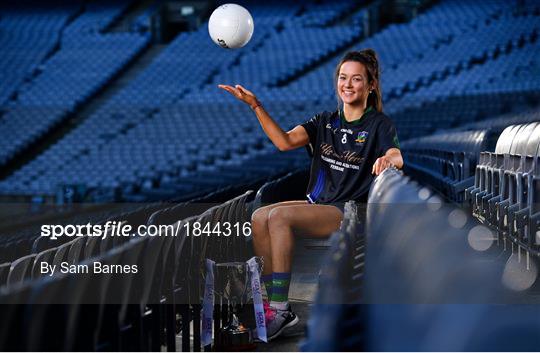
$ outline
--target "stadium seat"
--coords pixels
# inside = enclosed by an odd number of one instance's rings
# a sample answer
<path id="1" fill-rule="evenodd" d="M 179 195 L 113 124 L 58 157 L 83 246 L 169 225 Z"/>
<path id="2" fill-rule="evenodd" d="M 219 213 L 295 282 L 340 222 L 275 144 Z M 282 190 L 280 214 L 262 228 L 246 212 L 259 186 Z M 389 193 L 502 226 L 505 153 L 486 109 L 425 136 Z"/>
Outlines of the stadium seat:
<path id="1" fill-rule="evenodd" d="M 73 240 L 72 240 L 57 247 L 52 263 L 56 268 L 60 268 L 60 267 L 62 263 L 67 261 L 68 254 L 72 244 L 73 244 Z"/>
<path id="2" fill-rule="evenodd" d="M 138 277 L 142 276 L 142 272 L 132 273 L 127 274 L 122 274 L 114 275 L 110 283 L 107 295 L 107 300 L 113 303 L 113 307 L 118 311 L 112 311 L 110 305 L 105 312 L 110 316 L 103 320 L 104 325 L 102 329 L 110 343 L 110 349 L 117 351 L 123 351 L 138 347 L 133 340 L 138 337 L 139 332 L 135 331 L 138 327 L 139 316 L 132 315 L 136 304 L 140 302 L 141 288 L 134 286 Z M 141 264 L 140 257 L 145 245 L 144 238 L 135 237 L 130 241 L 116 247 L 114 247 L 122 252 L 120 260 L 117 264 L 132 266 Z"/>
<path id="3" fill-rule="evenodd" d="M 52 265 L 56 253 L 58 249 L 56 247 L 45 250 L 44 250 L 36 254 L 32 270 L 32 279 L 36 279 L 42 276 L 43 276 L 41 269 L 41 263 L 44 262 L 48 264 L 48 265 Z"/>
<path id="4" fill-rule="evenodd" d="M 80 262 L 83 258 L 84 252 L 85 247 L 88 237 L 79 237 L 75 239 L 74 239 L 72 244 L 69 250 L 67 258 L 67 262 L 70 264 L 76 264 Z"/>
<path id="5" fill-rule="evenodd" d="M 409 174 L 423 180 L 440 191 L 451 200 L 460 202 L 464 201 L 464 191 L 474 183 L 474 172 L 481 152 L 492 150 L 495 144 L 495 131 L 488 130 L 478 130 L 443 133 L 408 140 L 402 143 L 402 148 L 405 160 L 405 170 Z"/>
<path id="6" fill-rule="evenodd" d="M 100 238 L 96 237 L 89 237 L 86 242 L 84 250 L 84 259 L 88 259 L 96 256 L 100 254 L 100 247 L 101 241 L 100 243 Z"/>
<path id="7" fill-rule="evenodd" d="M 67 328 L 67 323 L 66 319 L 70 309 L 71 309 L 68 288 L 68 284 L 69 280 L 68 276 L 62 274 L 54 277 L 43 278 L 41 284 L 33 287 L 30 299 L 25 303 L 26 311 L 24 328 L 20 337 L 24 337 L 22 344 L 25 350 L 36 350 L 40 349 L 54 351 L 59 351 L 64 349 L 64 340 L 60 332 L 65 332 Z M 58 331 L 54 332 L 50 332 L 42 329 L 49 326 L 56 327 Z M 56 271 L 60 271 L 58 267 Z"/>
<path id="8" fill-rule="evenodd" d="M 46 250 L 50 247 L 49 243 L 49 239 L 46 237 L 37 236 L 39 237 L 36 237 L 32 244 L 32 252 L 35 253 L 39 253 Z"/>
<path id="9" fill-rule="evenodd" d="M 0 287 L 4 286 L 7 282 L 7 278 L 10 270 L 11 264 L 12 263 L 3 263 L 1 264 L 0 265 Z"/>
<path id="10" fill-rule="evenodd" d="M 147 239 L 145 248 L 142 257 L 143 261 L 141 264 L 143 275 L 139 284 L 134 284 L 141 286 L 141 294 L 138 309 L 139 309 L 140 321 L 142 335 L 139 339 L 140 347 L 147 350 L 155 350 L 159 348 L 161 340 L 159 328 L 160 326 L 160 309 L 157 304 L 160 299 L 159 295 L 153 294 L 158 292 L 160 278 L 157 276 L 158 270 L 159 262 L 162 261 L 160 256 L 164 242 L 161 238 L 153 237 Z M 177 244 L 184 239 L 176 239 Z"/>
<path id="11" fill-rule="evenodd" d="M 10 268 L 6 283 L 8 288 L 12 288 L 17 285 L 21 284 L 22 282 L 31 278 L 32 274 L 32 268 L 36 254 L 30 254 L 22 257 L 12 262 Z"/>
<path id="12" fill-rule="evenodd" d="M 302 170 L 294 171 L 276 180 L 270 181 L 265 184 L 257 191 L 253 206 L 252 212 L 258 208 L 265 205 L 283 201 L 298 200 L 305 199 L 309 177 L 309 171 L 304 169 Z"/>

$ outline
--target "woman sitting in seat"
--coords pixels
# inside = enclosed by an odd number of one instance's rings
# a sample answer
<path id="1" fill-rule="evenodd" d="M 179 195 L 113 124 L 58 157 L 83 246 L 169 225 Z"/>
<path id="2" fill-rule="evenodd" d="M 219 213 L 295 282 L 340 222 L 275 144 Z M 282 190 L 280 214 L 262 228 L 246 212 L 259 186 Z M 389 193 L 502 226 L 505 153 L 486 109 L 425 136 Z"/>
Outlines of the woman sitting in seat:
<path id="1" fill-rule="evenodd" d="M 265 133 L 280 151 L 286 151 L 312 144 L 314 155 L 312 161 L 306 200 L 281 202 L 257 209 L 252 216 L 252 229 L 255 254 L 264 258 L 263 280 L 270 303 L 266 308 L 267 332 L 269 341 L 278 336 L 286 328 L 298 323 L 298 318 L 289 307 L 288 298 L 293 247 L 296 236 L 327 237 L 339 227 L 342 220 L 344 203 L 350 199 L 365 204 L 371 184 L 375 177 L 385 169 L 392 166 L 402 169 L 403 161 L 394 124 L 382 111 L 382 106 L 378 60 L 375 52 L 370 49 L 348 52 L 336 67 L 335 80 L 339 106 L 336 111 L 319 113 L 306 122 L 286 132 L 274 121 L 254 94 L 242 86 L 218 85 L 223 89 L 250 106 L 255 113 Z"/>

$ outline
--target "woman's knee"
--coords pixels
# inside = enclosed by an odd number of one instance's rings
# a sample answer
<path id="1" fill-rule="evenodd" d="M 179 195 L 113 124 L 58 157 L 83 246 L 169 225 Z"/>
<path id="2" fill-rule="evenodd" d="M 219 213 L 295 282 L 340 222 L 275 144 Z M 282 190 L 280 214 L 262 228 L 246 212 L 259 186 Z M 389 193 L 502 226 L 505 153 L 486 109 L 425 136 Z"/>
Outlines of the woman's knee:
<path id="1" fill-rule="evenodd" d="M 279 232 L 272 232 L 272 229 L 279 230 L 279 228 L 288 227 L 290 226 L 290 211 L 285 207 L 276 207 L 269 212 L 268 217 L 268 227 L 270 231 L 270 235 L 279 235 Z"/>
<path id="2" fill-rule="evenodd" d="M 268 218 L 269 210 L 265 207 L 261 207 L 254 211 L 251 218 L 251 222 L 252 228 L 254 231 L 254 236 L 260 235 L 262 231 L 263 232 L 267 229 L 268 225 Z"/>

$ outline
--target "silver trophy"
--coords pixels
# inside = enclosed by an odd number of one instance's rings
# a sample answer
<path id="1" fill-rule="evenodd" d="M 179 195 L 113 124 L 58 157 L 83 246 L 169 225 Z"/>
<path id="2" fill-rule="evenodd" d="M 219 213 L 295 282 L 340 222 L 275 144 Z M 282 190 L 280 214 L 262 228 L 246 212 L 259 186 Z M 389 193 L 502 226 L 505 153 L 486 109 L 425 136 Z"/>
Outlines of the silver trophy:
<path id="1" fill-rule="evenodd" d="M 242 324 L 238 318 L 237 311 L 238 307 L 248 303 L 251 293 L 251 281 L 249 269 L 247 263 L 243 262 L 230 262 L 226 263 L 219 263 L 215 265 L 214 281 L 215 285 L 214 289 L 215 293 L 222 298 L 227 306 L 233 310 L 228 310 L 227 324 L 216 333 L 216 348 L 223 351 L 234 350 L 250 350 L 254 349 L 253 339 L 251 329 Z"/>

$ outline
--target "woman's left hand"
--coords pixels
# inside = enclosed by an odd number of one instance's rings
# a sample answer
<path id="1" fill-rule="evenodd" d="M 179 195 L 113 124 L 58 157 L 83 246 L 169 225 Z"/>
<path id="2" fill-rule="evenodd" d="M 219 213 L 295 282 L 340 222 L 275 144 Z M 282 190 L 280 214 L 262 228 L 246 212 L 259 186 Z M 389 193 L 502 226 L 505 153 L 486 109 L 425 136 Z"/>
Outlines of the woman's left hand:
<path id="1" fill-rule="evenodd" d="M 379 175 L 381 172 L 390 167 L 393 167 L 394 165 L 388 156 L 383 156 L 379 158 L 375 161 L 375 162 L 372 169 L 372 174 Z"/>

